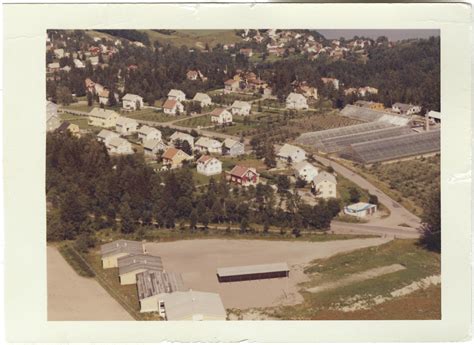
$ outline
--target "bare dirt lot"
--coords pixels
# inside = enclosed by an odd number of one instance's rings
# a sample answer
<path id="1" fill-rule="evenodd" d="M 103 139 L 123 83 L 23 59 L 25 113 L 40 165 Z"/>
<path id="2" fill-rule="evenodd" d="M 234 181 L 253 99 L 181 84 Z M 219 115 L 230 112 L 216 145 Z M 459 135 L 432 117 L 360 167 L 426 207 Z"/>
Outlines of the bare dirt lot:
<path id="1" fill-rule="evenodd" d="M 149 254 L 161 256 L 166 270 L 182 273 L 183 279 L 188 288 L 201 291 L 215 292 L 219 293 L 226 308 L 234 308 L 243 309 L 302 303 L 303 298 L 298 292 L 297 284 L 307 279 L 303 271 L 305 265 L 312 260 L 331 256 L 337 254 L 367 247 L 380 245 L 391 240 L 390 238 L 369 238 L 326 242 L 230 240 L 212 239 L 175 241 L 177 242 L 147 243 L 146 247 Z M 241 282 L 219 283 L 216 274 L 217 267 L 222 267 L 276 263 L 287 262 L 290 268 L 290 278 L 281 278 Z"/>
<path id="2" fill-rule="evenodd" d="M 78 275 L 75 272 L 64 259 L 55 247 L 47 246 L 47 271 L 48 293 L 48 321 L 55 321 L 78 320 L 87 321 L 110 320 L 134 320 L 93 278 L 85 278 Z"/>

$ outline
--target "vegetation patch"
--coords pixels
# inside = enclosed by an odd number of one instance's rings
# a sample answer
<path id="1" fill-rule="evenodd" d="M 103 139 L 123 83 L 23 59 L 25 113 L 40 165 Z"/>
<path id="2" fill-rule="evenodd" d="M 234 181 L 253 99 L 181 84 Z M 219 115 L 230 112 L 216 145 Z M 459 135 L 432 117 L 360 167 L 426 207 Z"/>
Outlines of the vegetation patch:
<path id="1" fill-rule="evenodd" d="M 85 277 L 94 277 L 95 275 L 88 265 L 84 260 L 80 254 L 69 244 L 65 244 L 59 247 L 59 251 L 72 268 L 75 270 L 78 275 Z"/>

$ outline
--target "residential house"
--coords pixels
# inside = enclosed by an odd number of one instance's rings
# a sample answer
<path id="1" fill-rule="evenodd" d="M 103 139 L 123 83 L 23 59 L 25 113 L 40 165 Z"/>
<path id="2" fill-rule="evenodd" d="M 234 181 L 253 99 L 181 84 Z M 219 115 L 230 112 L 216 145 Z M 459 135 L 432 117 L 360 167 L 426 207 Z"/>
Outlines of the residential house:
<path id="1" fill-rule="evenodd" d="M 314 87 L 312 87 L 308 85 L 301 85 L 296 88 L 296 93 L 302 94 L 304 97 L 309 98 L 311 97 L 312 98 L 316 100 L 318 99 L 318 89 Z"/>
<path id="2" fill-rule="evenodd" d="M 250 48 L 241 48 L 239 52 L 241 53 L 239 54 L 242 54 L 247 57 L 252 57 L 253 55 L 253 50 Z"/>
<path id="3" fill-rule="evenodd" d="M 286 101 L 286 108 L 290 109 L 303 110 L 308 109 L 307 101 L 305 97 L 301 94 L 292 92 L 287 96 Z"/>
<path id="4" fill-rule="evenodd" d="M 335 78 L 323 78 L 325 77 L 321 78 L 322 82 L 326 85 L 332 85 L 332 87 L 336 90 L 340 89 L 339 88 L 339 80 Z"/>
<path id="5" fill-rule="evenodd" d="M 364 97 L 369 94 L 378 94 L 378 89 L 368 86 L 364 87 L 360 87 L 358 90 L 359 95 L 363 97 Z"/>
<path id="6" fill-rule="evenodd" d="M 112 138 L 118 138 L 121 136 L 117 133 L 106 129 L 102 129 L 97 135 L 97 140 L 107 145 L 109 143 Z"/>
<path id="7" fill-rule="evenodd" d="M 125 139 L 115 137 L 110 139 L 106 145 L 108 152 L 112 154 L 117 154 L 124 155 L 133 154 L 134 152 L 132 148 L 131 143 Z"/>
<path id="8" fill-rule="evenodd" d="M 144 155 L 149 157 L 156 158 L 156 155 L 161 151 L 165 152 L 166 151 L 168 147 L 165 145 L 161 139 L 145 139 L 143 142 L 144 151 Z"/>
<path id="9" fill-rule="evenodd" d="M 55 57 L 55 58 L 60 59 L 64 57 L 65 55 L 64 49 L 60 48 L 61 49 L 54 49 L 54 52 L 53 50 Z"/>
<path id="10" fill-rule="evenodd" d="M 295 174 L 296 177 L 301 179 L 307 182 L 307 183 L 311 183 L 316 176 L 317 176 L 319 172 L 318 168 L 317 168 L 308 162 L 306 161 L 302 161 L 294 164 L 293 166 Z"/>
<path id="11" fill-rule="evenodd" d="M 259 175 L 255 168 L 250 168 L 238 165 L 236 165 L 232 170 L 226 173 L 226 177 L 229 182 L 244 186 L 254 185 L 258 184 L 259 180 Z"/>
<path id="12" fill-rule="evenodd" d="M 187 154 L 183 151 L 179 149 L 173 148 L 169 148 L 163 153 L 162 157 L 163 165 L 168 167 L 169 169 L 173 169 L 181 167 L 184 161 L 192 159 L 192 157 Z"/>
<path id="13" fill-rule="evenodd" d="M 116 125 L 116 131 L 122 135 L 130 135 L 136 132 L 139 125 L 137 121 L 133 119 L 121 116 L 117 118 Z"/>
<path id="14" fill-rule="evenodd" d="M 224 86 L 224 93 L 227 93 L 236 92 L 240 90 L 240 85 L 239 81 L 232 79 L 228 79 L 230 80 L 225 81 Z"/>
<path id="15" fill-rule="evenodd" d="M 194 81 L 198 79 L 198 72 L 194 70 L 190 70 L 186 73 L 186 77 L 188 80 L 192 80 Z"/>
<path id="16" fill-rule="evenodd" d="M 85 68 L 85 64 L 80 60 L 76 58 L 76 59 L 73 60 L 73 61 L 75 68 L 76 68 L 80 69 Z"/>
<path id="17" fill-rule="evenodd" d="M 441 113 L 436 111 L 429 111 L 427 115 L 429 119 L 433 120 L 434 122 L 439 123 L 441 122 Z"/>
<path id="18" fill-rule="evenodd" d="M 176 115 L 184 112 L 184 108 L 183 104 L 179 101 L 174 99 L 167 99 L 163 104 L 163 110 L 165 114 L 170 115 Z"/>
<path id="19" fill-rule="evenodd" d="M 56 72 L 60 70 L 60 64 L 57 62 L 52 62 L 54 63 L 49 63 L 48 66 L 48 72 Z"/>
<path id="20" fill-rule="evenodd" d="M 332 198 L 336 198 L 337 194 L 336 188 L 337 186 L 337 182 L 335 176 L 325 171 L 321 171 L 313 178 L 312 183 L 312 190 L 316 195 L 316 197 L 325 199 Z"/>
<path id="21" fill-rule="evenodd" d="M 297 163 L 305 160 L 306 158 L 306 151 L 299 147 L 285 143 L 280 149 L 277 154 L 277 157 L 281 159 L 282 160 L 294 163 Z"/>
<path id="22" fill-rule="evenodd" d="M 117 259 L 117 263 L 119 271 L 119 280 L 121 285 L 129 285 L 137 283 L 136 276 L 138 274 L 147 271 L 162 271 L 164 270 L 162 261 L 160 257 L 151 255 L 143 254 L 129 254 L 131 255 L 124 256 Z"/>
<path id="23" fill-rule="evenodd" d="M 197 161 L 197 173 L 204 175 L 209 176 L 220 174 L 222 173 L 222 162 L 216 158 L 211 156 L 206 155 L 202 155 Z"/>
<path id="24" fill-rule="evenodd" d="M 212 100 L 210 96 L 204 93 L 197 92 L 199 93 L 196 93 L 193 99 L 193 101 L 199 103 L 202 108 L 212 105 Z"/>
<path id="25" fill-rule="evenodd" d="M 93 126 L 107 128 L 111 128 L 116 126 L 116 122 L 119 117 L 119 114 L 112 110 L 98 108 L 94 108 L 89 114 L 88 119 L 88 125 Z"/>
<path id="26" fill-rule="evenodd" d="M 47 101 L 46 104 L 46 129 L 48 132 L 56 130 L 61 124 L 61 121 L 59 117 L 57 112 L 58 108 L 57 104 L 53 103 L 54 102 Z"/>
<path id="27" fill-rule="evenodd" d="M 77 137 L 80 137 L 80 129 L 78 125 L 77 124 L 73 124 L 67 121 L 65 121 L 61 123 L 61 125 L 55 130 L 62 133 L 64 133 L 68 132 Z"/>
<path id="28" fill-rule="evenodd" d="M 191 148 L 194 149 L 194 137 L 189 134 L 181 132 L 176 131 L 170 136 L 169 140 L 171 144 L 175 144 L 173 143 L 178 140 L 183 141 L 187 141 Z"/>
<path id="29" fill-rule="evenodd" d="M 400 103 L 397 102 L 392 105 L 392 111 L 404 115 L 408 115 L 417 114 L 421 112 L 421 107 L 416 105 Z"/>
<path id="30" fill-rule="evenodd" d="M 161 131 L 153 127 L 148 127 L 150 126 L 142 125 L 137 131 L 139 141 L 140 139 L 143 143 L 146 140 L 160 140 L 162 139 L 162 135 Z"/>
<path id="31" fill-rule="evenodd" d="M 359 218 L 366 218 L 364 217 L 370 216 L 376 213 L 377 209 L 377 205 L 371 204 L 370 203 L 358 202 L 359 203 L 352 204 L 345 207 L 344 208 L 344 213 L 347 215 Z"/>
<path id="32" fill-rule="evenodd" d="M 244 144 L 229 138 L 228 138 L 224 140 L 222 147 L 222 154 L 225 155 L 233 156 L 237 156 L 241 155 L 245 153 Z"/>
<path id="33" fill-rule="evenodd" d="M 186 99 L 185 93 L 183 91 L 175 89 L 171 89 L 167 95 L 168 99 L 173 100 L 175 100 L 181 102 L 185 101 Z"/>
<path id="34" fill-rule="evenodd" d="M 376 102 L 370 101 L 359 100 L 355 102 L 354 105 L 361 107 L 375 110 L 379 110 L 383 111 L 385 108 L 383 103 Z"/>
<path id="35" fill-rule="evenodd" d="M 66 65 L 67 66 L 62 67 L 61 70 L 65 72 L 70 72 L 71 71 L 71 67 Z"/>
<path id="36" fill-rule="evenodd" d="M 142 109 L 143 107 L 143 99 L 141 96 L 133 94 L 127 93 L 122 99 L 122 108 L 125 110 L 134 111 L 138 109 Z"/>
<path id="37" fill-rule="evenodd" d="M 233 119 L 232 115 L 227 109 L 223 108 L 216 108 L 210 113 L 211 117 L 211 122 L 216 124 L 223 125 L 232 124 Z"/>
<path id="38" fill-rule="evenodd" d="M 90 56 L 88 59 L 88 61 L 92 64 L 90 65 L 95 66 L 99 64 L 99 57 L 97 56 Z"/>
<path id="39" fill-rule="evenodd" d="M 142 242 L 125 240 L 122 239 L 101 245 L 102 266 L 104 269 L 118 267 L 118 263 L 117 260 L 122 257 L 127 256 L 131 254 L 142 254 L 146 253 L 145 247 Z"/>
<path id="40" fill-rule="evenodd" d="M 247 102 L 241 101 L 235 100 L 237 101 L 234 101 L 231 107 L 231 111 L 233 115 L 237 115 L 246 116 L 250 114 L 251 108 L 251 104 Z"/>
<path id="41" fill-rule="evenodd" d="M 196 142 L 195 144 L 195 148 L 201 152 L 216 153 L 221 153 L 222 151 L 222 143 L 214 139 L 206 137 L 200 137 Z"/>

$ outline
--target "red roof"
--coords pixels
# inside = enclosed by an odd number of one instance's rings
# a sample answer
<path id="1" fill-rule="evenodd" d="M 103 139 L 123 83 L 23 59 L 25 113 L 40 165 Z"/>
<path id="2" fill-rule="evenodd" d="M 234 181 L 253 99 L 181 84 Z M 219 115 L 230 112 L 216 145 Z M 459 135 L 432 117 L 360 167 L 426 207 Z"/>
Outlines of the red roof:
<path id="1" fill-rule="evenodd" d="M 206 163 L 207 162 L 213 158 L 213 157 L 206 155 L 204 155 L 200 157 L 197 161 L 198 162 Z"/>
<path id="2" fill-rule="evenodd" d="M 162 157 L 163 159 L 167 159 L 172 160 L 173 158 L 180 150 L 175 148 L 168 148 L 164 153 Z"/>
<path id="3" fill-rule="evenodd" d="M 245 174 L 249 171 L 250 171 L 255 174 L 257 173 L 254 170 L 243 166 L 237 165 L 228 173 L 231 175 L 243 178 Z"/>
<path id="4" fill-rule="evenodd" d="M 224 108 L 215 108 L 210 114 L 210 115 L 215 116 L 220 116 L 222 113 L 223 112 L 227 110 Z"/>
<path id="5" fill-rule="evenodd" d="M 177 102 L 176 100 L 168 99 L 164 102 L 163 107 L 164 108 L 168 109 L 172 109 L 176 106 Z"/>
<path id="6" fill-rule="evenodd" d="M 226 83 L 223 84 L 227 85 L 231 85 L 237 82 L 237 81 L 233 79 L 230 79 L 224 82 Z"/>

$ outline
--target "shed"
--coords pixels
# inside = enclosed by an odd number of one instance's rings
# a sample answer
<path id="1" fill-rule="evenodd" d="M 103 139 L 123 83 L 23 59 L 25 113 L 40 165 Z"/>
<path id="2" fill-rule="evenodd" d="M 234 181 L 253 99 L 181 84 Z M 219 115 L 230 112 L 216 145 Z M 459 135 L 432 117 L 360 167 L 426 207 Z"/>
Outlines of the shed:
<path id="1" fill-rule="evenodd" d="M 240 266 L 220 268 L 217 269 L 217 275 L 219 282 L 230 282 L 276 278 L 285 277 L 289 277 L 289 269 L 287 263 L 276 263 L 272 264 L 255 265 L 245 266 Z"/>
<path id="2" fill-rule="evenodd" d="M 193 321 L 216 320 L 226 320 L 227 316 L 226 312 L 219 294 L 214 293 L 194 291 L 190 290 L 191 291 L 183 292 L 179 291 L 168 294 L 162 294 L 163 303 L 160 307 L 160 314 L 170 321 L 179 321 L 186 320 Z"/>
<path id="3" fill-rule="evenodd" d="M 163 271 L 163 265 L 162 261 L 160 257 L 144 254 L 130 254 L 130 255 L 122 257 L 117 260 L 118 264 L 119 272 L 119 277 L 121 285 L 135 284 L 137 281 L 136 274 L 149 270 L 159 271 Z"/>
<path id="4" fill-rule="evenodd" d="M 117 259 L 131 254 L 143 254 L 147 252 L 142 242 L 126 240 L 121 239 L 102 245 L 101 248 L 102 264 L 104 269 L 114 267 L 118 267 Z"/>

